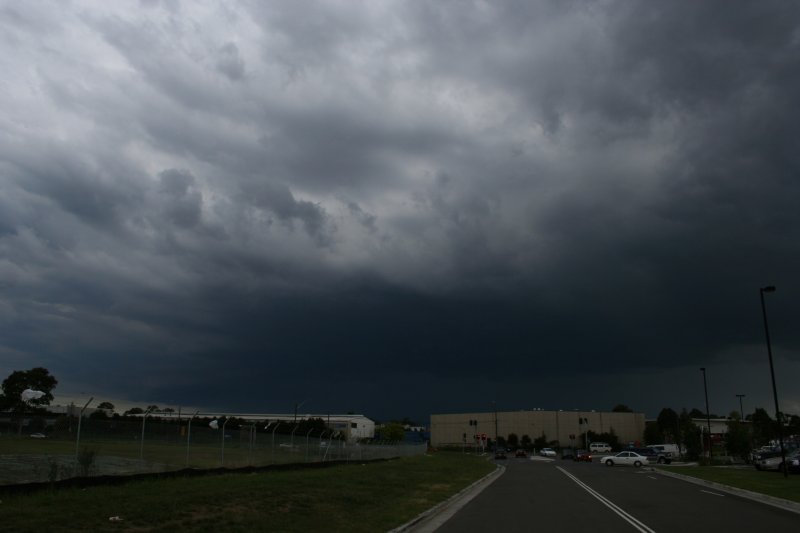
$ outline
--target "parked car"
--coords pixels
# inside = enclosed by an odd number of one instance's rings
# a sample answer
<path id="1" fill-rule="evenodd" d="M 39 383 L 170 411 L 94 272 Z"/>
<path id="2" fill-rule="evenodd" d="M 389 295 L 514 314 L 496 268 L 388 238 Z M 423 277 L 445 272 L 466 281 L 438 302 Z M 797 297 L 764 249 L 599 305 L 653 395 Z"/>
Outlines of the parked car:
<path id="1" fill-rule="evenodd" d="M 518 449 L 515 453 L 515 457 L 520 458 L 527 458 L 528 454 L 527 453 L 524 449 Z"/>
<path id="2" fill-rule="evenodd" d="M 505 451 L 501 450 L 498 450 L 495 454 L 495 459 L 498 460 L 503 460 L 507 459 L 507 457 Z"/>
<path id="3" fill-rule="evenodd" d="M 750 462 L 754 464 L 758 470 L 758 461 L 762 458 L 774 457 L 776 454 L 780 455 L 780 451 L 779 447 L 767 446 L 762 446 L 761 448 L 755 449 L 750 452 Z"/>
<path id="4" fill-rule="evenodd" d="M 629 448 L 628 451 L 633 451 L 637 453 L 646 457 L 650 463 L 666 464 L 670 464 L 672 461 L 671 457 L 669 457 L 662 452 L 659 452 L 653 448 L 649 447 L 644 448 Z"/>
<path id="5" fill-rule="evenodd" d="M 791 456 L 787 456 L 788 469 L 790 473 L 800 473 L 800 451 L 795 451 Z"/>
<path id="6" fill-rule="evenodd" d="M 592 442 L 589 446 L 589 451 L 593 453 L 611 452 L 613 450 L 609 444 L 602 442 Z"/>
<path id="7" fill-rule="evenodd" d="M 556 457 L 557 455 L 556 451 L 551 448 L 544 448 L 539 451 L 539 455 L 545 457 Z"/>
<path id="8" fill-rule="evenodd" d="M 592 462 L 592 455 L 586 450 L 577 450 L 573 458 L 574 461 L 583 462 Z"/>
<path id="9" fill-rule="evenodd" d="M 753 462 L 756 470 L 781 470 L 783 459 L 779 450 L 777 451 L 761 451 L 753 455 Z"/>
<path id="10" fill-rule="evenodd" d="M 46 438 L 46 435 L 42 433 L 34 433 L 29 435 L 31 436 L 29 437 L 39 439 Z"/>
<path id="11" fill-rule="evenodd" d="M 641 467 L 649 462 L 647 457 L 636 452 L 627 450 L 618 453 L 612 456 L 605 456 L 600 459 L 600 462 L 608 466 L 623 465 L 631 465 L 637 467 Z"/>

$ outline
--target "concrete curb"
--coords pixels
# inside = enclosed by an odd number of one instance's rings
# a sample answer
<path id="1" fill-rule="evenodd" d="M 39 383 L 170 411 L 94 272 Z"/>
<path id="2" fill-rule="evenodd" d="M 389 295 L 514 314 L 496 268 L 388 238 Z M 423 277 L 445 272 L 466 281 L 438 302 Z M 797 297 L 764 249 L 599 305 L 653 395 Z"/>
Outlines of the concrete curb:
<path id="1" fill-rule="evenodd" d="M 756 501 L 788 511 L 800 514 L 800 503 L 759 493 L 722 484 L 664 470 L 665 469 L 654 469 L 657 473 L 678 479 L 698 485 L 704 486 L 744 498 Z"/>
<path id="2" fill-rule="evenodd" d="M 448 519 L 493 482 L 505 472 L 506 467 L 498 464 L 495 470 L 460 491 L 446 500 L 427 510 L 408 522 L 389 531 L 388 533 L 426 533 L 434 531 Z"/>

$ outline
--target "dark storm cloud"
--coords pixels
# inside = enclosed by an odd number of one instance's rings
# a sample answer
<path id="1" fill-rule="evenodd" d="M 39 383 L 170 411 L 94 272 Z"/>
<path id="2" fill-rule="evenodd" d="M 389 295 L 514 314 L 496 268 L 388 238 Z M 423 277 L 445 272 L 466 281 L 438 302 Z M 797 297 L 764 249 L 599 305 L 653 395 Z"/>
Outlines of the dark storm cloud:
<path id="1" fill-rule="evenodd" d="M 376 410 L 375 416 L 482 407 L 484 394 L 518 407 L 607 407 L 622 402 L 644 410 L 699 405 L 692 382 L 697 366 L 716 367 L 729 387 L 752 386 L 753 402 L 769 393 L 747 379 L 763 358 L 758 287 L 772 282 L 780 289 L 768 297 L 778 359 L 786 366 L 786 402 L 800 412 L 800 391 L 792 387 L 800 370 L 800 339 L 792 326 L 798 282 L 798 111 L 794 103 L 800 90 L 798 7 L 788 2 L 699 2 L 317 3 L 275 2 L 235 3 L 142 2 L 139 8 L 101 3 L 8 5 L 0 13 L 4 99 L 0 105 L 0 314 L 3 330 L 0 363 L 8 372 L 34 363 L 50 367 L 65 388 L 105 387 L 130 399 L 252 410 L 282 410 L 299 396 L 317 396 L 317 409 Z"/>

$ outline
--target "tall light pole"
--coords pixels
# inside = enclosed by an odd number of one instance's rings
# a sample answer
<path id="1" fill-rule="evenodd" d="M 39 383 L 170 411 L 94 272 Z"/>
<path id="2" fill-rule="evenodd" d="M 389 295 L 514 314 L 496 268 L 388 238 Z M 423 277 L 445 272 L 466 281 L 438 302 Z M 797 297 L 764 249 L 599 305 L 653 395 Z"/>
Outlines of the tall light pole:
<path id="1" fill-rule="evenodd" d="M 583 427 L 584 423 L 586 427 L 584 431 L 585 439 L 585 443 L 584 447 L 588 452 L 588 435 L 589 419 L 584 417 L 579 417 L 579 431 L 584 428 Z"/>
<path id="2" fill-rule="evenodd" d="M 709 460 L 711 459 L 712 451 L 711 431 L 709 406 L 707 388 L 706 372 L 706 368 L 702 366 L 701 370 L 703 374 L 704 387 L 706 408 L 706 412 L 708 435 L 708 456 Z"/>
<path id="3" fill-rule="evenodd" d="M 498 423 L 497 410 L 496 401 L 493 401 L 492 404 L 494 408 L 494 417 L 495 429 L 494 448 L 496 452 L 499 449 L 497 444 L 498 440 Z"/>
<path id="4" fill-rule="evenodd" d="M 775 286 L 767 286 L 759 289 L 764 325 L 765 333 L 770 369 L 777 422 L 778 422 L 778 434 L 781 453 L 784 477 L 788 477 L 788 471 L 786 464 L 785 450 L 782 435 L 782 415 L 779 408 L 772 355 L 766 310 L 764 297 L 764 293 L 771 293 L 776 291 Z"/>
<path id="5" fill-rule="evenodd" d="M 744 421 L 745 416 L 743 411 L 743 407 L 742 398 L 746 396 L 745 394 L 736 394 L 735 396 L 739 399 L 740 407 L 740 417 L 741 421 Z"/>

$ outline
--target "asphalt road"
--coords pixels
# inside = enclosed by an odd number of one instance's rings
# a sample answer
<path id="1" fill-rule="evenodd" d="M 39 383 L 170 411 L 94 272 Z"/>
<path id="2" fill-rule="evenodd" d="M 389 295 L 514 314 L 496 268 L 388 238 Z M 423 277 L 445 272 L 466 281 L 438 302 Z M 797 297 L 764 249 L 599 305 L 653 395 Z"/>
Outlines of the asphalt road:
<path id="1" fill-rule="evenodd" d="M 508 467 L 505 473 L 437 529 L 437 533 L 540 532 L 604 532 L 608 531 L 671 532 L 681 533 L 722 531 L 727 532 L 800 531 L 800 515 L 668 477 L 659 475 L 650 469 L 618 466 L 610 468 L 597 463 L 579 463 L 561 460 L 546 462 L 534 459 L 510 459 L 500 462 Z"/>

